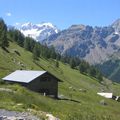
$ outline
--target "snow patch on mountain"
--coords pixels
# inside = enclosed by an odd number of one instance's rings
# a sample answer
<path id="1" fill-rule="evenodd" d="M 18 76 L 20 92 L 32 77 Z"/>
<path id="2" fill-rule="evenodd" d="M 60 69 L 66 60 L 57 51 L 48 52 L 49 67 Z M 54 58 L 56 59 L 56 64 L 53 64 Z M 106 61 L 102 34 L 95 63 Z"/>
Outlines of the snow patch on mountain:
<path id="1" fill-rule="evenodd" d="M 46 39 L 51 35 L 55 34 L 59 32 L 58 28 L 51 23 L 47 22 L 47 23 L 34 24 L 30 22 L 26 22 L 28 23 L 21 24 L 21 26 L 19 28 L 20 31 L 26 36 L 32 37 L 33 38 L 37 41 L 42 42 L 42 40 Z"/>

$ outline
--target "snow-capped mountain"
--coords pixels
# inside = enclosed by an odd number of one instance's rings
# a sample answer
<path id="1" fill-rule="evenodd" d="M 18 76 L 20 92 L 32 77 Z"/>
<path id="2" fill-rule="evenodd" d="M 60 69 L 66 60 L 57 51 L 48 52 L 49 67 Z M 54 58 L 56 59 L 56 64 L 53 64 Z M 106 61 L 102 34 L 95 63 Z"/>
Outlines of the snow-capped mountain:
<path id="1" fill-rule="evenodd" d="M 34 24 L 30 22 L 22 24 L 21 24 L 19 28 L 20 31 L 26 36 L 32 37 L 33 38 L 37 41 L 41 42 L 42 40 L 46 39 L 51 35 L 58 33 L 59 31 L 56 26 L 55 26 L 51 23 L 47 22 L 49 23 L 46 23 Z"/>

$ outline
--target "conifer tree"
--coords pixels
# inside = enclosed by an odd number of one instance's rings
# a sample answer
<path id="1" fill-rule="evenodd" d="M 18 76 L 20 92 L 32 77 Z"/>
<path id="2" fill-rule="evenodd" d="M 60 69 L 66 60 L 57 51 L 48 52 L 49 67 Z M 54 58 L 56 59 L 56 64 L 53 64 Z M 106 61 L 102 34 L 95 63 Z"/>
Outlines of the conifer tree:
<path id="1" fill-rule="evenodd" d="M 3 49 L 4 48 L 9 46 L 9 43 L 7 37 L 7 27 L 3 20 L 4 19 L 0 19 L 0 45 Z"/>
<path id="2" fill-rule="evenodd" d="M 70 67 L 73 68 L 75 67 L 75 63 L 74 58 L 71 58 L 70 61 Z"/>
<path id="3" fill-rule="evenodd" d="M 56 60 L 55 65 L 55 67 L 59 68 L 59 64 L 58 60 Z"/>
<path id="4" fill-rule="evenodd" d="M 96 77 L 99 81 L 99 82 L 103 81 L 103 76 L 102 75 L 98 70 Z"/>
<path id="5" fill-rule="evenodd" d="M 38 59 L 40 56 L 40 50 L 39 45 L 40 44 L 36 43 L 33 50 L 33 58 L 34 60 L 38 60 Z"/>
<path id="6" fill-rule="evenodd" d="M 95 77 L 96 77 L 96 72 L 98 71 L 94 68 L 96 67 L 91 66 L 88 71 L 89 75 Z"/>
<path id="7" fill-rule="evenodd" d="M 23 34 L 19 31 L 18 30 L 18 35 L 17 44 L 22 47 L 24 46 L 24 39 L 25 39 Z"/>
<path id="8" fill-rule="evenodd" d="M 85 66 L 82 61 L 79 66 L 79 69 L 80 73 L 84 73 L 86 70 Z"/>
<path id="9" fill-rule="evenodd" d="M 50 57 L 54 59 L 56 58 L 56 54 L 55 49 L 52 45 L 50 49 L 49 47 L 50 51 L 50 55 L 51 53 Z"/>
<path id="10" fill-rule="evenodd" d="M 30 41 L 29 37 L 26 37 L 24 41 L 24 48 L 29 51 L 30 51 Z"/>

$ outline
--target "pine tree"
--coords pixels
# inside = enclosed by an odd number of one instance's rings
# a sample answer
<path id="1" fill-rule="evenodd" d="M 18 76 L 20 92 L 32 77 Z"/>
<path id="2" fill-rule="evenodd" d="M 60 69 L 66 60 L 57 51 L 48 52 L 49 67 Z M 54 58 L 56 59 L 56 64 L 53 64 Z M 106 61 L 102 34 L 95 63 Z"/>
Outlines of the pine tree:
<path id="1" fill-rule="evenodd" d="M 79 65 L 81 62 L 81 60 L 77 57 L 74 58 L 75 64 L 75 66 L 79 66 Z"/>
<path id="2" fill-rule="evenodd" d="M 61 59 L 61 56 L 58 52 L 56 55 L 56 59 L 59 60 Z"/>
<path id="3" fill-rule="evenodd" d="M 24 48 L 29 51 L 30 51 L 30 41 L 29 37 L 26 37 L 24 41 Z"/>
<path id="4" fill-rule="evenodd" d="M 34 47 L 33 52 L 33 58 L 34 60 L 38 60 L 37 51 L 36 47 Z"/>
<path id="5" fill-rule="evenodd" d="M 52 45 L 50 49 L 50 55 L 51 53 L 50 57 L 54 59 L 56 58 L 56 54 L 55 49 Z"/>
<path id="6" fill-rule="evenodd" d="M 33 58 L 34 60 L 38 60 L 38 59 L 40 56 L 40 50 L 39 45 L 40 44 L 36 43 L 33 50 Z"/>
<path id="7" fill-rule="evenodd" d="M 84 64 L 82 63 L 79 64 L 79 69 L 80 73 L 82 73 L 86 72 L 86 69 Z"/>
<path id="8" fill-rule="evenodd" d="M 34 39 L 29 37 L 29 41 L 30 51 L 32 52 L 36 42 Z M 40 46 L 39 45 L 39 47 L 40 47 Z"/>
<path id="9" fill-rule="evenodd" d="M 70 61 L 70 67 L 73 68 L 75 67 L 75 63 L 74 58 L 71 58 Z"/>
<path id="10" fill-rule="evenodd" d="M 18 36 L 18 30 L 14 29 L 13 32 L 13 39 L 17 44 Z"/>
<path id="11" fill-rule="evenodd" d="M 98 71 L 96 77 L 99 81 L 99 82 L 103 81 L 103 77 L 101 73 L 99 72 Z"/>
<path id="12" fill-rule="evenodd" d="M 3 20 L 4 19 L 0 19 L 0 46 L 4 48 L 9 46 L 9 43 L 7 37 L 7 27 Z"/>
<path id="13" fill-rule="evenodd" d="M 58 60 L 56 60 L 55 65 L 55 67 L 59 68 L 59 64 Z"/>
<path id="14" fill-rule="evenodd" d="M 24 46 L 24 39 L 25 39 L 23 34 L 19 31 L 18 30 L 18 35 L 17 44 L 22 47 Z"/>
<path id="15" fill-rule="evenodd" d="M 97 77 L 96 76 L 97 71 L 95 67 L 91 66 L 88 71 L 89 75 L 93 77 Z"/>

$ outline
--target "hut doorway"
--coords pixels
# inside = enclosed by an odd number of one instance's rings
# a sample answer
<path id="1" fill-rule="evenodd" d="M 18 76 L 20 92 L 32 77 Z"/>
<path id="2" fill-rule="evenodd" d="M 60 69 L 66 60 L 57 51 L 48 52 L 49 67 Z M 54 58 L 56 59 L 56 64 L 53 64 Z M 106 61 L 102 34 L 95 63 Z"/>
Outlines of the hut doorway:
<path id="1" fill-rule="evenodd" d="M 50 94 L 49 89 L 39 89 L 39 92 L 44 94 L 49 95 Z"/>

